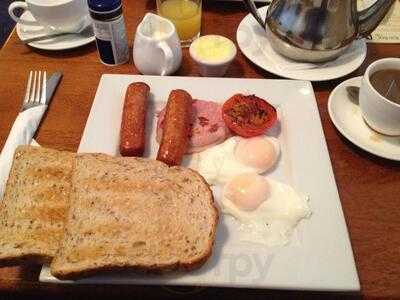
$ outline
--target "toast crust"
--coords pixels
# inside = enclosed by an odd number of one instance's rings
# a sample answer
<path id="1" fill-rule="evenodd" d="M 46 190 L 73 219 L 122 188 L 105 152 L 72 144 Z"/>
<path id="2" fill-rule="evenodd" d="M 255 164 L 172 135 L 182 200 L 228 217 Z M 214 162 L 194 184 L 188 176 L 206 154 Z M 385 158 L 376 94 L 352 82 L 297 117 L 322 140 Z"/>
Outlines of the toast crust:
<path id="1" fill-rule="evenodd" d="M 20 265 L 42 265 L 50 263 L 54 257 L 40 253 L 34 254 L 36 253 L 30 253 L 28 254 L 24 254 L 5 257 L 0 257 L 0 267 L 8 267 Z"/>

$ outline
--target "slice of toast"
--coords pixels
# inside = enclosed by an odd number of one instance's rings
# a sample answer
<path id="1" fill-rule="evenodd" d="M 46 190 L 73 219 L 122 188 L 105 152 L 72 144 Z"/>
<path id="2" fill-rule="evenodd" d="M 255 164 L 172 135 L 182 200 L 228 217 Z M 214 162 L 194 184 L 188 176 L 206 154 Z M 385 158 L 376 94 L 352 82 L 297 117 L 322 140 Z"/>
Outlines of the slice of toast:
<path id="1" fill-rule="evenodd" d="M 51 265 L 51 275 L 61 279 L 76 279 L 107 271 L 134 270 L 162 272 L 179 269 L 189 270 L 201 266 L 211 254 L 218 218 L 218 213 L 215 207 L 212 193 L 208 185 L 197 172 L 181 167 L 170 167 L 159 161 L 137 158 L 116 158 L 101 154 L 83 154 L 77 156 L 72 182 L 72 189 L 65 235 L 61 246 Z"/>
<path id="2" fill-rule="evenodd" d="M 4 197 L 0 202 L 0 265 L 13 265 L 23 263 L 44 263 L 50 261 L 56 252 L 63 234 L 66 214 L 68 206 L 72 169 L 75 154 L 67 152 L 31 146 L 19 146 L 15 151 L 13 163 L 7 183 Z"/>

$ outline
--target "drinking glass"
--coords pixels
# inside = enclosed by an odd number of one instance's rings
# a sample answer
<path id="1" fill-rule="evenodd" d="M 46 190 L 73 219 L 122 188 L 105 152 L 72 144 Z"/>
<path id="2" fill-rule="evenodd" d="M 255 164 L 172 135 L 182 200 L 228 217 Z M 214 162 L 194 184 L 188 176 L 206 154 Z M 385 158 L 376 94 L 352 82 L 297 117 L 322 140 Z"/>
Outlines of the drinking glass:
<path id="1" fill-rule="evenodd" d="M 157 0 L 157 10 L 159 15 L 168 19 L 173 22 L 176 28 L 179 38 L 180 38 L 182 47 L 188 47 L 193 40 L 199 37 L 200 34 L 201 22 L 202 0 Z"/>

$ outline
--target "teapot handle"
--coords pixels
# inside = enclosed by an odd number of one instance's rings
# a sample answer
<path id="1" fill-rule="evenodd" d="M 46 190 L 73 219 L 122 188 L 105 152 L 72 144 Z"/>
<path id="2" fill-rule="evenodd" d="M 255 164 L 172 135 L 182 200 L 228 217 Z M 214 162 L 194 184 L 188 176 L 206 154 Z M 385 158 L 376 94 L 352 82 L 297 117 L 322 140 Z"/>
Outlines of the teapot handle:
<path id="1" fill-rule="evenodd" d="M 358 31 L 359 36 L 365 37 L 371 34 L 380 23 L 389 11 L 392 6 L 395 2 L 395 0 L 378 0 L 368 8 L 358 12 L 358 19 L 359 33 Z"/>
<path id="2" fill-rule="evenodd" d="M 257 8 L 254 3 L 253 0 L 243 0 L 244 3 L 247 9 L 253 16 L 256 20 L 261 26 L 264 30 L 265 29 L 265 25 L 266 21 L 262 20 L 262 19 L 258 12 Z"/>

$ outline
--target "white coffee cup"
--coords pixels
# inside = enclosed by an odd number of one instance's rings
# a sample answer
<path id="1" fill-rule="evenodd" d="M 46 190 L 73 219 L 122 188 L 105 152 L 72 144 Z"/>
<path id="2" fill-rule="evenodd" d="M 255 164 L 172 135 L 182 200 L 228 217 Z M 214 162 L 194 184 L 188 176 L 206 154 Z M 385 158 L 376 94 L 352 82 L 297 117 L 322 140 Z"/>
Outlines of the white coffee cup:
<path id="1" fill-rule="evenodd" d="M 8 9 L 8 11 L 12 19 L 18 23 L 25 25 L 42 26 L 50 30 L 62 32 L 72 32 L 80 30 L 87 22 L 89 15 L 86 0 L 26 0 L 26 2 L 20 1 L 16 1 L 11 3 Z M 35 20 L 34 21 L 22 19 L 20 17 L 16 16 L 14 12 L 16 8 L 22 8 L 22 9 L 30 12 L 33 16 Z"/>
<path id="2" fill-rule="evenodd" d="M 400 105 L 389 100 L 380 94 L 378 92 L 372 85 L 370 81 L 370 78 L 372 74 L 380 70 L 389 69 L 396 69 L 400 70 L 400 58 L 384 58 L 386 59 L 381 59 L 374 62 L 368 67 L 362 79 L 360 90 L 359 99 L 360 108 L 365 121 L 371 128 L 380 133 L 393 136 L 400 135 Z"/>
<path id="3" fill-rule="evenodd" d="M 133 52 L 133 57 L 136 68 L 143 74 L 150 75 L 168 75 L 174 73 L 180 66 L 182 59 L 182 54 L 180 41 L 175 27 L 173 23 L 167 19 L 161 17 L 152 13 L 147 13 L 140 24 L 138 25 L 134 41 Z"/>

